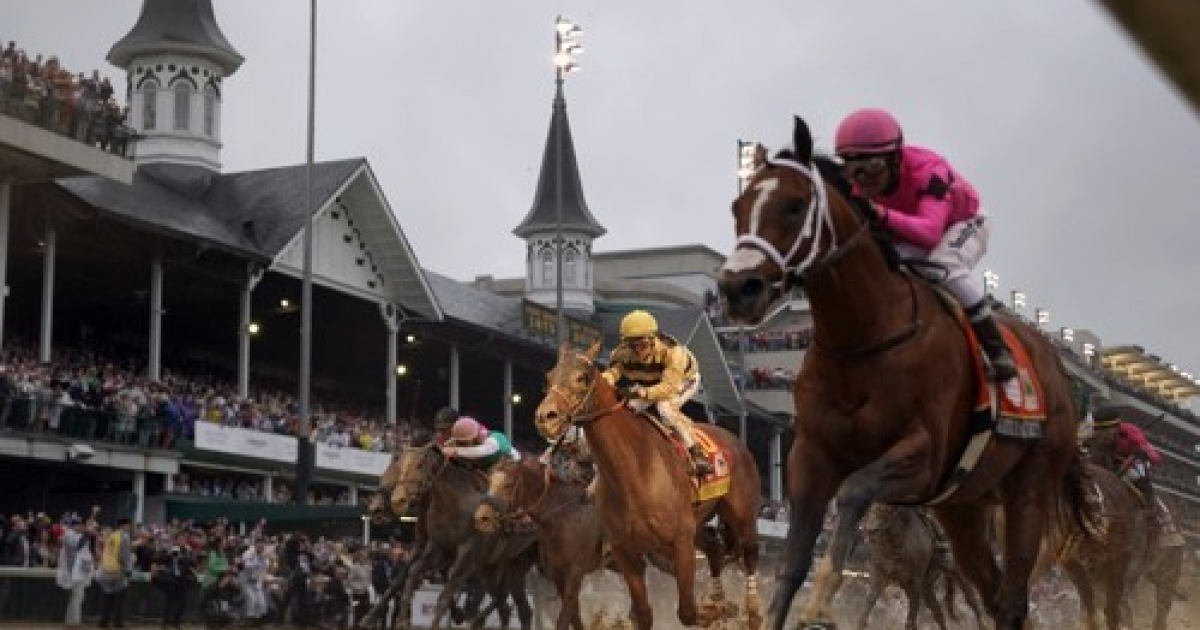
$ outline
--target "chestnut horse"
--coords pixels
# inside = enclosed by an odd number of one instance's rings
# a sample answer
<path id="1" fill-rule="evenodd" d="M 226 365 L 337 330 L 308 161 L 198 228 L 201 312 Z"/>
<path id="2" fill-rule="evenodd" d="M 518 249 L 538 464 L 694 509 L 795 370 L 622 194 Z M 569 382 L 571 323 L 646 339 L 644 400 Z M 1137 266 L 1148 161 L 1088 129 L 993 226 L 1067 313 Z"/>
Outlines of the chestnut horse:
<path id="1" fill-rule="evenodd" d="M 795 594 L 805 581 L 828 503 L 837 496 L 838 523 L 818 574 L 805 616 L 810 623 L 827 617 L 828 598 L 841 574 L 858 523 L 871 503 L 926 504 L 938 499 L 933 511 L 950 540 L 956 561 L 984 599 L 1000 630 L 1020 630 L 1028 614 L 1029 577 L 1048 521 L 1059 532 L 1069 520 L 1085 521 L 1088 510 L 1082 496 L 1082 469 L 1075 442 L 1077 418 L 1066 373 L 1053 346 L 1032 327 L 1006 314 L 1000 318 L 1017 336 L 1032 359 L 1041 382 L 1046 416 L 1039 440 L 1000 439 L 983 430 L 968 450 L 969 418 L 978 384 L 963 326 L 929 284 L 893 264 L 894 253 L 871 237 L 878 227 L 873 215 L 854 201 L 849 185 L 832 159 L 814 158 L 811 134 L 804 120 L 796 117 L 792 148 L 760 167 L 732 206 L 738 244 L 720 272 L 719 286 L 727 312 L 733 320 L 757 325 L 777 299 L 793 288 L 804 287 L 813 315 L 813 337 L 794 387 L 794 440 L 786 463 L 791 515 L 779 581 L 768 611 L 770 630 L 782 629 Z M 990 550 L 986 534 L 987 506 L 1000 502 L 1007 521 L 1002 570 Z M 959 467 L 962 453 L 980 453 L 975 466 Z"/>
<path id="2" fill-rule="evenodd" d="M 631 410 L 602 376 L 595 360 L 600 348 L 597 343 L 584 354 L 561 348 L 557 364 L 547 375 L 548 392 L 536 411 L 535 421 L 540 434 L 554 441 L 573 423 L 582 426 L 596 469 L 595 506 L 612 550 L 612 557 L 630 592 L 633 619 L 638 630 L 649 630 L 654 622 L 645 579 L 646 559 L 675 575 L 679 620 L 684 626 L 706 625 L 715 615 L 708 609 L 701 615 L 694 591 L 695 546 L 706 552 L 715 584 L 720 584 L 720 573 L 727 551 L 740 558 L 746 574 L 747 589 L 745 606 L 754 629 L 761 621 L 757 579 L 757 517 L 761 500 L 759 476 L 753 455 L 735 436 L 718 426 L 702 423 L 695 425 L 718 445 L 728 460 L 731 475 L 729 492 L 719 498 L 693 503 L 694 489 L 687 462 L 670 439 L 647 418 Z M 702 534 L 699 527 L 715 514 L 721 520 L 721 542 Z"/>
<path id="3" fill-rule="evenodd" d="M 504 526 L 502 521 L 529 519 L 536 526 L 538 534 L 539 566 L 542 572 L 554 585 L 562 604 L 555 625 L 556 630 L 585 630 L 580 612 L 579 597 L 584 577 L 604 565 L 603 532 L 593 504 L 586 498 L 586 487 L 582 484 L 569 482 L 535 456 L 525 455 L 521 461 L 504 460 L 490 470 L 488 496 L 475 512 L 476 527 L 488 534 Z"/>

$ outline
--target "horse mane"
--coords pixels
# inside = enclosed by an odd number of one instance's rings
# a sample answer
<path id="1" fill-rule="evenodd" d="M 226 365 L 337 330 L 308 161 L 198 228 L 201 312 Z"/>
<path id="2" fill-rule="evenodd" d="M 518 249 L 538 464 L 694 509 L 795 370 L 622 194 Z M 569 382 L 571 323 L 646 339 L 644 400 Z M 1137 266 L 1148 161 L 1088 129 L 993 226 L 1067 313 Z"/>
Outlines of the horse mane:
<path id="1" fill-rule="evenodd" d="M 858 216 L 868 224 L 872 238 L 883 255 L 889 270 L 896 271 L 901 267 L 901 261 L 893 245 L 892 232 L 882 226 L 868 199 L 855 193 L 853 185 L 845 175 L 840 162 L 834 157 L 824 154 L 815 154 L 812 161 L 824 181 L 833 187 L 850 205 Z M 775 158 L 800 162 L 799 158 L 793 149 L 787 148 L 776 153 Z"/>

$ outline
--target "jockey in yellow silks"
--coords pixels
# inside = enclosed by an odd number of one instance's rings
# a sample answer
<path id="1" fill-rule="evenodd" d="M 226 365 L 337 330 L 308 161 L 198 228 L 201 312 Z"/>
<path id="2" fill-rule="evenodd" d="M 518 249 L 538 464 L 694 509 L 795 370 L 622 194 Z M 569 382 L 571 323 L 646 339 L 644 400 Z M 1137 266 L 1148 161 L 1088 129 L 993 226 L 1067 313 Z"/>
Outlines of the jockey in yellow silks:
<path id="1" fill-rule="evenodd" d="M 625 316 L 620 325 L 621 343 L 611 353 L 608 366 L 602 375 L 609 384 L 618 387 L 630 408 L 641 413 L 653 405 L 661 419 L 677 433 L 690 454 L 696 475 L 702 477 L 712 474 L 712 469 L 705 454 L 696 443 L 691 431 L 691 421 L 681 410 L 682 406 L 697 394 L 700 384 L 699 366 L 692 352 L 673 338 L 660 332 L 655 317 L 644 310 L 634 310 Z"/>

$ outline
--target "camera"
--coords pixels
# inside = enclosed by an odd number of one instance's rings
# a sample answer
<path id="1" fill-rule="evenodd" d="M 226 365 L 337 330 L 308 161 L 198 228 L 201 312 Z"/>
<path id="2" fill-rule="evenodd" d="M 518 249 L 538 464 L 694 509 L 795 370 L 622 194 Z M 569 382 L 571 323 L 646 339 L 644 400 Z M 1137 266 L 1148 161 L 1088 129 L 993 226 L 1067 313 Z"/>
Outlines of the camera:
<path id="1" fill-rule="evenodd" d="M 80 443 L 73 443 L 66 449 L 66 456 L 69 461 L 87 461 L 91 459 L 95 456 L 95 452 L 90 445 Z"/>

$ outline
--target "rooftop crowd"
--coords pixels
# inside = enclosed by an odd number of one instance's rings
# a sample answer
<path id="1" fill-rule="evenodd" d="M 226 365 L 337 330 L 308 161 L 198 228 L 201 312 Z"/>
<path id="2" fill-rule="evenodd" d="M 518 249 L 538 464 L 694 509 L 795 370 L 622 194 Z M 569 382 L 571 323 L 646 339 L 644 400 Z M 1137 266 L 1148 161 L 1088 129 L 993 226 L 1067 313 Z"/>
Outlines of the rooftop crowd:
<path id="1" fill-rule="evenodd" d="M 10 41 L 0 52 L 0 114 L 10 116 L 118 155 L 125 155 L 134 130 L 127 125 L 128 106 L 120 105 L 110 80 L 94 69 L 89 77 L 82 72 L 74 73 L 62 67 L 56 55 L 44 59 L 42 54 L 29 55 Z"/>

